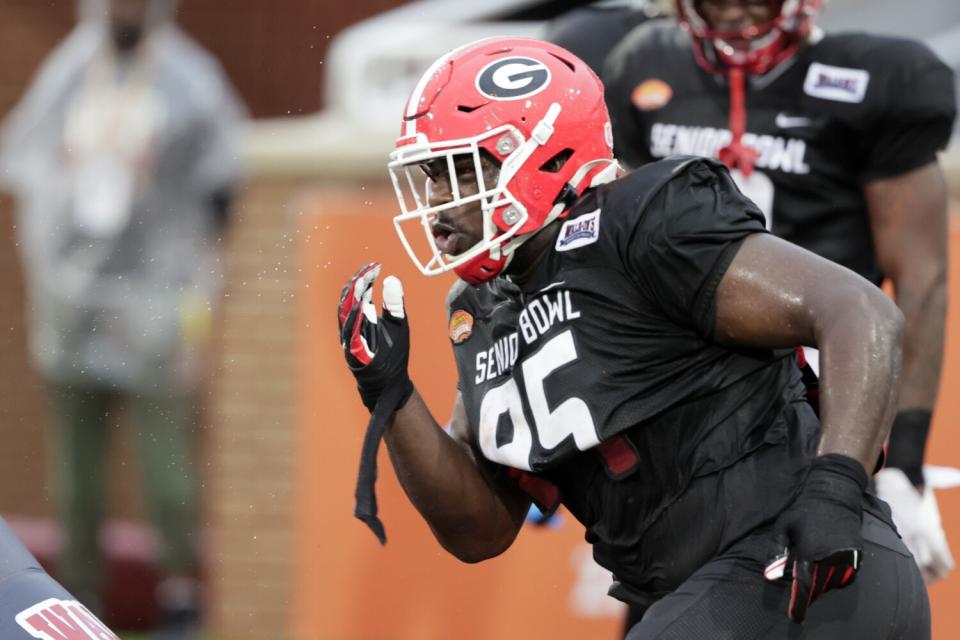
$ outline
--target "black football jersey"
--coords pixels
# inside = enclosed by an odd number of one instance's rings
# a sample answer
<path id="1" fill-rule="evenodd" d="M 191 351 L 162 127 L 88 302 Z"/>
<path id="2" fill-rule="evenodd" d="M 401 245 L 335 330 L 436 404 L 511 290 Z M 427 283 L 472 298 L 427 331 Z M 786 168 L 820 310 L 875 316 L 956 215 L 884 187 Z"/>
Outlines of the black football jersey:
<path id="1" fill-rule="evenodd" d="M 649 19 L 653 11 L 647 8 L 645 2 L 633 2 L 611 6 L 598 3 L 573 9 L 548 24 L 547 31 L 544 38 L 570 51 L 587 64 L 597 75 L 601 74 L 607 56 L 616 44 L 634 28 Z"/>
<path id="2" fill-rule="evenodd" d="M 523 471 L 558 488 L 562 503 L 584 524 L 598 560 L 637 589 L 660 590 L 673 587 L 715 551 L 724 527 L 702 528 L 703 506 L 692 501 L 665 520 L 661 512 L 680 498 L 695 478 L 715 474 L 768 445 L 787 442 L 791 424 L 781 419 L 788 407 L 805 402 L 800 374 L 790 351 L 724 348 L 713 341 L 715 290 L 744 237 L 765 231 L 761 212 L 739 192 L 723 165 L 704 159 L 674 158 L 647 165 L 619 180 L 590 191 L 575 206 L 569 217 L 553 228 L 553 247 L 522 283 L 500 278 L 450 296 L 450 330 L 472 442 L 477 451 L 494 463 Z M 796 483 L 798 464 L 777 464 L 786 483 L 780 490 L 765 487 L 737 526 L 753 526 L 777 510 Z M 696 540 L 680 560 L 671 550 L 696 532 Z M 708 507 L 722 520 L 728 507 L 712 498 Z M 654 567 L 668 560 L 673 566 L 668 576 Z M 642 586 L 651 573 L 657 576 L 653 587 Z M 659 519 L 667 529 L 648 531 Z M 753 475 L 747 492 L 759 489 Z M 681 536 L 671 533 L 682 521 Z"/>
<path id="3" fill-rule="evenodd" d="M 759 151 L 757 170 L 747 183 L 736 176 L 743 191 L 762 208 L 773 233 L 847 267 L 878 284 L 884 278 L 876 259 L 862 188 L 864 182 L 906 172 L 934 160 L 936 152 L 948 143 L 956 110 L 952 71 L 922 44 L 910 40 L 855 33 L 826 35 L 765 76 L 750 76 L 746 92 L 747 132 L 742 140 Z M 608 57 L 604 75 L 607 99 L 614 130 L 616 155 L 634 167 L 661 157 L 681 153 L 712 157 L 732 139 L 729 129 L 729 89 L 724 76 L 706 73 L 695 61 L 690 36 L 673 21 L 658 21 L 642 25 L 629 34 Z"/>

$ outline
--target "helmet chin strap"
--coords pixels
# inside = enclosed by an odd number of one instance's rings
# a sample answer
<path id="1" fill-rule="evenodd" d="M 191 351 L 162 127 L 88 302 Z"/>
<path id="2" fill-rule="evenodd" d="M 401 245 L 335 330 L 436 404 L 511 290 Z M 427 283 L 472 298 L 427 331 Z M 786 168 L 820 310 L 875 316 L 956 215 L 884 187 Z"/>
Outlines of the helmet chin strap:
<path id="1" fill-rule="evenodd" d="M 552 102 L 543 119 L 533 128 L 530 136 L 518 150 L 504 161 L 498 180 L 498 186 L 507 184 L 538 147 L 546 144 L 554 131 L 554 125 L 562 109 L 560 104 Z M 564 200 L 554 205 L 539 229 L 523 235 L 510 238 L 505 244 L 492 247 L 489 252 L 492 258 L 496 259 L 501 255 L 505 257 L 504 270 L 509 266 L 515 254 L 516 249 L 534 235 L 560 217 L 569 207 L 569 203 Z M 606 164 L 607 166 L 596 174 L 591 180 L 590 185 L 592 187 L 613 181 L 619 174 L 621 170 L 617 162 L 609 159 L 598 159 L 582 164 L 571 178 L 567 185 L 575 193 L 579 193 L 578 188 L 588 173 L 597 167 Z"/>
<path id="2" fill-rule="evenodd" d="M 575 173 L 565 187 L 574 194 L 578 194 L 580 185 L 588 173 L 599 166 L 607 165 L 592 178 L 589 185 L 590 188 L 611 182 L 617 178 L 621 171 L 619 164 L 615 160 L 605 159 L 596 159 L 583 164 Z M 555 204 L 546 217 L 542 227 L 547 226 L 562 215 L 571 205 L 569 201 L 563 200 Z"/>
<path id="3" fill-rule="evenodd" d="M 545 144 L 550 138 L 554 131 L 554 125 L 562 109 L 561 105 L 555 102 L 551 104 L 543 118 L 534 127 L 529 138 L 513 153 L 503 162 L 497 181 L 497 191 L 503 191 L 516 174 L 520 170 L 537 148 Z M 501 253 L 506 253 L 510 244 L 505 245 L 495 245 L 488 250 L 491 258 L 498 259 Z M 485 234 L 494 235 L 496 228 L 492 221 L 493 211 L 490 215 L 485 217 Z M 509 253 L 506 259 L 510 259 Z"/>
<path id="4" fill-rule="evenodd" d="M 543 119 L 535 125 L 529 138 L 512 154 L 505 159 L 502 165 L 498 179 L 498 188 L 504 188 L 513 178 L 539 146 L 545 145 L 554 132 L 554 125 L 562 109 L 560 103 L 552 103 L 548 109 Z"/>
<path id="5" fill-rule="evenodd" d="M 749 177 L 752 173 L 759 154 L 757 150 L 742 143 L 742 137 L 746 130 L 745 85 L 745 73 L 742 67 L 731 67 L 728 72 L 728 80 L 730 88 L 730 103 L 729 124 L 732 135 L 732 140 L 728 145 L 719 150 L 718 155 L 719 159 L 731 169 L 739 169 L 745 177 Z"/>
<path id="6" fill-rule="evenodd" d="M 620 166 L 615 160 L 605 159 L 597 159 L 584 164 L 575 172 L 567 186 L 577 193 L 577 189 L 588 173 L 598 166 L 607 165 L 591 179 L 589 187 L 594 187 L 614 181 L 620 174 L 622 170 Z M 516 249 L 529 239 L 558 219 L 562 213 L 568 209 L 570 205 L 565 200 L 555 204 L 545 219 L 544 224 L 538 229 L 525 235 L 512 237 L 500 250 L 506 258 L 504 269 L 508 267 L 513 258 Z"/>

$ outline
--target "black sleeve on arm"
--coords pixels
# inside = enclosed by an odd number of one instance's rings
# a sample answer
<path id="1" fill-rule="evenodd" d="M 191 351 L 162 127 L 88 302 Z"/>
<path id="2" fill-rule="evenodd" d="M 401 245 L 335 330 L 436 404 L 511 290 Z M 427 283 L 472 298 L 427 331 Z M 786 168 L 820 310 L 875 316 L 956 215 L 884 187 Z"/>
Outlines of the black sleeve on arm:
<path id="1" fill-rule="evenodd" d="M 602 79 L 604 84 L 605 98 L 612 125 L 614 142 L 614 156 L 633 169 L 653 160 L 646 145 L 643 126 L 640 113 L 632 102 L 632 93 L 639 80 L 638 71 L 632 61 L 636 55 L 636 50 L 642 40 L 638 33 L 642 33 L 642 27 L 624 38 L 607 57 L 603 70 Z"/>
<path id="2" fill-rule="evenodd" d="M 696 160 L 690 162 L 662 187 L 646 206 L 642 222 L 636 228 L 626 251 L 630 269 L 641 287 L 665 315 L 682 326 L 690 326 L 706 339 L 713 335 L 715 316 L 714 298 L 718 285 L 744 238 L 753 233 L 766 233 L 763 215 L 755 204 L 739 191 L 725 167 L 712 161 Z"/>
<path id="3" fill-rule="evenodd" d="M 581 59 L 599 76 L 602 72 L 604 62 L 613 47 L 633 28 L 647 19 L 645 12 L 641 9 L 628 6 L 611 8 L 588 6 L 577 9 L 565 14 L 548 25 L 545 39 L 566 49 Z"/>
<path id="4" fill-rule="evenodd" d="M 938 151 L 946 147 L 951 135 L 956 112 L 956 98 L 953 72 L 920 42 L 904 41 L 892 52 L 890 46 L 876 53 L 882 62 L 891 57 L 884 73 L 872 74 L 869 100 L 876 102 L 870 116 L 862 121 L 864 129 L 861 133 L 861 181 L 866 181 L 898 175 L 920 167 L 934 160 Z"/>

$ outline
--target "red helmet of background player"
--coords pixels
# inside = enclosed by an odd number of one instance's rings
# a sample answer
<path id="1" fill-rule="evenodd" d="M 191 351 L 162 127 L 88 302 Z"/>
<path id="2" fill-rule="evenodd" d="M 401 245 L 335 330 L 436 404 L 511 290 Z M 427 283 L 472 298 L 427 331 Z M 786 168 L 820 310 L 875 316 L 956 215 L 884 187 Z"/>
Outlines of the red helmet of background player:
<path id="1" fill-rule="evenodd" d="M 537 231 L 567 213 L 574 200 L 590 186 L 613 179 L 618 169 L 612 158 L 612 135 L 601 83 L 587 65 L 567 51 L 551 43 L 525 38 L 491 38 L 468 44 L 441 57 L 424 74 L 410 96 L 403 117 L 401 134 L 388 166 L 402 212 L 393 219 L 405 249 L 423 274 L 434 275 L 452 270 L 473 285 L 491 279 L 505 268 L 517 247 Z M 439 252 L 431 228 L 439 212 L 479 202 L 483 217 L 483 240 L 454 257 Z M 444 159 L 450 176 L 452 199 L 438 204 L 429 202 L 422 163 Z M 466 184 L 456 175 L 455 160 L 472 159 L 477 181 L 464 190 Z M 481 167 L 481 152 L 501 163 L 496 184 L 486 184 Z"/>
<path id="2" fill-rule="evenodd" d="M 731 31 L 718 30 L 707 21 L 702 10 L 703 0 L 676 0 L 678 18 L 681 25 L 691 34 L 696 58 L 699 64 L 710 72 L 721 71 L 723 66 L 742 68 L 746 73 L 764 74 L 792 55 L 812 28 L 815 16 L 823 0 L 766 0 L 771 18 L 766 22 Z M 743 47 L 730 44 L 739 41 L 749 41 L 748 45 Z M 707 53 L 711 50 L 715 53 L 715 58 Z M 764 0 L 745 0 L 756 2 Z"/>

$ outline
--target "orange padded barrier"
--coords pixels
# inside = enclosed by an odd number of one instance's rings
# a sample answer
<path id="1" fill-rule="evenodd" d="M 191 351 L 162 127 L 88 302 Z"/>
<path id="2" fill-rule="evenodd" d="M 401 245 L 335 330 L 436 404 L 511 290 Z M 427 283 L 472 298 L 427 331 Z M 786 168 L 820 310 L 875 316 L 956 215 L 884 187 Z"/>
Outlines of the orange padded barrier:
<path id="1" fill-rule="evenodd" d="M 365 190 L 362 199 L 354 191 L 333 190 L 316 193 L 307 200 L 301 229 L 302 285 L 300 289 L 298 431 L 296 544 L 291 627 L 297 640 L 488 640 L 499 639 L 618 638 L 622 610 L 603 593 L 609 579 L 592 565 L 580 525 L 565 514 L 562 528 L 544 530 L 525 527 L 513 547 L 497 559 L 476 565 L 464 565 L 444 552 L 399 488 L 385 451 L 379 456 L 378 500 L 389 543 L 382 548 L 365 525 L 352 517 L 354 487 L 362 434 L 368 418 L 344 364 L 338 343 L 335 308 L 342 285 L 362 263 L 375 259 L 384 263 L 383 275 L 397 274 L 404 283 L 412 334 L 411 377 L 441 423 L 447 420 L 455 391 L 455 372 L 442 302 L 453 278 L 424 278 L 414 269 L 397 239 L 390 218 L 395 207 L 391 192 Z M 959 293 L 950 296 L 952 308 L 947 366 L 930 455 L 931 463 L 960 466 L 960 299 Z M 960 574 L 932 588 L 936 640 L 960 636 Z M 956 551 L 960 552 L 960 489 L 938 494 L 946 526 Z M 955 292 L 960 285 L 960 230 L 954 228 L 952 278 Z"/>

